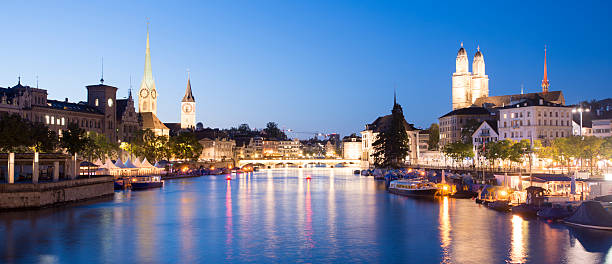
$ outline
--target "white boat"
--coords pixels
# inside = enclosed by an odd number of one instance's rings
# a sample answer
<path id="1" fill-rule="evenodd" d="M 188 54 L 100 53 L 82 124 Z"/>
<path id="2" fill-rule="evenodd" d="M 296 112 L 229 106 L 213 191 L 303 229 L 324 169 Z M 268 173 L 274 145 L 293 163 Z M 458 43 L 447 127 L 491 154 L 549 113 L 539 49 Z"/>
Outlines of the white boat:
<path id="1" fill-rule="evenodd" d="M 400 195 L 408 196 L 421 197 L 433 197 L 441 190 L 435 184 L 424 179 L 403 179 L 399 180 L 395 180 L 390 182 L 388 190 L 392 193 Z"/>

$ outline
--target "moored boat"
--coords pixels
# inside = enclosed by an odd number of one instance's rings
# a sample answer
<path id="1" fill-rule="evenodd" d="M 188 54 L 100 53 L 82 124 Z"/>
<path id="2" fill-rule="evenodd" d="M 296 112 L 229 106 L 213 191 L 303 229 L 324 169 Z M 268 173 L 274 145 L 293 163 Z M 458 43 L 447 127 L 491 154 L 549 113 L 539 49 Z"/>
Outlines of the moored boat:
<path id="1" fill-rule="evenodd" d="M 542 219 L 555 221 L 557 220 L 561 220 L 572 215 L 573 211 L 571 211 L 571 209 L 564 207 L 549 207 L 541 209 L 537 212 L 537 216 Z"/>
<path id="2" fill-rule="evenodd" d="M 606 211 L 603 207 L 600 202 L 594 201 L 587 201 L 582 203 L 578 209 L 570 216 L 564 219 L 564 223 L 575 226 L 586 228 L 612 231 L 612 215 Z"/>
<path id="3" fill-rule="evenodd" d="M 152 188 L 158 188 L 163 186 L 163 181 L 160 176 L 137 176 L 132 179 L 131 185 L 133 190 L 140 190 Z"/>
<path id="4" fill-rule="evenodd" d="M 439 192 L 439 188 L 435 184 L 430 182 L 426 180 L 418 179 L 404 179 L 400 180 L 395 180 L 390 182 L 388 191 L 395 194 L 406 196 L 423 197 L 433 197 Z"/>

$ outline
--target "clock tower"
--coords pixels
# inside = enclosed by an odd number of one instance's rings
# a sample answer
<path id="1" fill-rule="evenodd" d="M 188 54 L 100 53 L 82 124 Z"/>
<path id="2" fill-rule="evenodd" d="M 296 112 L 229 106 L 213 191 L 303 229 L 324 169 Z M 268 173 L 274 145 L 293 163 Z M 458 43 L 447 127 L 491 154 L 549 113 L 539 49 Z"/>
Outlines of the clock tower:
<path id="1" fill-rule="evenodd" d="M 192 93 L 190 81 L 190 77 L 188 77 L 187 86 L 186 91 L 181 103 L 181 129 L 195 129 L 196 120 L 195 107 L 196 106 L 195 99 Z"/>
<path id="2" fill-rule="evenodd" d="M 146 51 L 145 56 L 145 62 L 144 73 L 141 85 L 138 94 L 138 108 L 140 113 L 150 112 L 156 115 L 157 105 L 157 93 L 152 73 L 151 60 L 150 55 L 149 32 L 147 27 Z"/>

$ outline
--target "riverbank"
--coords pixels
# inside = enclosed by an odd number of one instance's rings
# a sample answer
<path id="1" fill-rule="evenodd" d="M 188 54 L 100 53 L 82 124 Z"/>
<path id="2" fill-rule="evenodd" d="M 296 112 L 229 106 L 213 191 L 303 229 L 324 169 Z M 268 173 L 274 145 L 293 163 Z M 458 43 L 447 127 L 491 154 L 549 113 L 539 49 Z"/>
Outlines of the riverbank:
<path id="1" fill-rule="evenodd" d="M 5 210 L 28 209 L 45 207 L 80 201 L 111 195 L 114 193 L 113 180 L 112 176 L 103 176 L 94 178 L 69 180 L 57 182 L 51 182 L 34 184 L 30 183 L 18 184 L 0 184 L 0 210 Z"/>

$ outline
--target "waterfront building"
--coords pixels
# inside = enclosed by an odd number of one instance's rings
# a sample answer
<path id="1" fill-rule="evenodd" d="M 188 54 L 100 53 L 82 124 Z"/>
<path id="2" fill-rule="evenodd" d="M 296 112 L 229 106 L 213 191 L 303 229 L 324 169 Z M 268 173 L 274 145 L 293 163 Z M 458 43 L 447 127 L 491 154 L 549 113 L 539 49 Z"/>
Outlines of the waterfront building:
<path id="1" fill-rule="evenodd" d="M 195 129 L 196 117 L 196 104 L 195 99 L 192 93 L 190 81 L 190 77 L 188 75 L 187 86 L 184 97 L 181 102 L 181 129 Z"/>
<path id="2" fill-rule="evenodd" d="M 199 139 L 199 143 L 203 146 L 202 152 L 199 159 L 201 161 L 222 161 L 231 160 L 234 156 L 234 148 L 236 145 L 235 141 L 227 139 L 221 138 L 213 138 L 215 139 L 207 138 Z"/>
<path id="3" fill-rule="evenodd" d="M 479 124 L 486 121 L 496 122 L 496 112 L 495 110 L 482 107 L 469 107 L 467 108 L 462 108 L 454 110 L 444 115 L 439 118 L 440 136 L 439 144 L 441 146 L 458 141 L 464 140 L 462 131 L 467 128 L 468 124 Z M 471 135 L 467 136 L 471 138 Z"/>
<path id="4" fill-rule="evenodd" d="M 365 130 L 360 132 L 362 139 L 362 151 L 361 160 L 364 166 L 369 166 L 374 164 L 374 158 L 373 156 L 375 151 L 373 144 L 377 139 L 381 131 L 386 131 L 391 126 L 392 114 L 379 117 L 373 122 L 365 126 Z M 403 124 L 408 136 L 409 156 L 405 159 L 412 164 L 418 164 L 418 145 L 419 129 L 415 128 L 414 125 L 409 123 L 404 119 Z M 396 101 L 394 97 L 394 106 L 392 111 L 399 111 L 403 113 L 401 106 Z"/>
<path id="5" fill-rule="evenodd" d="M 301 144 L 298 138 L 291 140 L 262 140 L 262 151 L 263 157 L 268 158 L 297 158 L 302 156 L 302 151 Z"/>
<path id="6" fill-rule="evenodd" d="M 361 158 L 362 148 L 362 142 L 361 137 L 357 136 L 356 134 L 352 134 L 352 135 L 344 137 L 342 141 L 342 155 L 343 159 L 359 159 Z"/>
<path id="7" fill-rule="evenodd" d="M 467 53 L 461 42 L 461 47 L 457 53 L 456 62 L 456 70 L 452 76 L 452 110 L 468 107 L 474 103 L 476 99 L 483 97 L 488 97 L 489 93 L 489 79 L 485 72 L 485 66 L 484 57 L 478 46 L 477 52 L 474 56 L 472 65 L 473 73 L 469 72 L 469 65 Z"/>
<path id="8" fill-rule="evenodd" d="M 510 139 L 518 141 L 525 139 L 531 140 L 536 139 L 546 142 L 556 138 L 569 137 L 572 133 L 572 109 L 562 105 L 548 102 L 541 98 L 538 100 L 532 100 L 526 99 L 514 104 L 499 109 L 498 133 L 500 140 L 506 139 Z"/>
<path id="9" fill-rule="evenodd" d="M 64 101 L 47 99 L 47 90 L 22 85 L 19 78 L 17 85 L 7 88 L 0 88 L 0 113 L 17 114 L 29 121 L 43 123 L 61 136 L 70 123 L 75 123 L 82 129 L 105 135 L 110 142 L 130 141 L 139 127 L 131 96 L 116 102 L 116 87 L 102 84 L 103 78 L 100 84 L 86 86 L 87 92 L 87 101 L 75 103 L 69 101 L 67 97 Z"/>
<path id="10" fill-rule="evenodd" d="M 147 28 L 146 48 L 145 57 L 145 63 L 143 77 L 138 94 L 138 100 L 139 112 L 142 125 L 142 129 L 149 129 L 159 136 L 169 136 L 170 130 L 160 121 L 156 115 L 157 111 L 157 98 L 158 94 L 156 88 L 152 72 L 150 50 L 149 29 Z"/>
<path id="11" fill-rule="evenodd" d="M 325 153 L 326 157 L 328 157 L 333 158 L 338 156 L 336 150 L 336 148 L 335 144 L 333 144 L 331 140 L 328 140 L 325 145 Z"/>
<path id="12" fill-rule="evenodd" d="M 253 137 L 251 138 L 250 138 L 249 142 L 245 149 L 245 154 L 247 157 L 254 158 L 262 158 L 263 156 L 263 138 L 261 137 Z"/>
<path id="13" fill-rule="evenodd" d="M 581 135 L 586 136 L 593 136 L 592 123 L 593 122 L 589 122 L 587 125 L 583 120 L 582 130 L 582 134 L 580 130 L 581 130 L 580 121 L 576 121 L 575 119 L 573 120 L 572 121 L 572 135 L 577 136 Z"/>
<path id="14" fill-rule="evenodd" d="M 608 116 L 610 117 L 594 118 L 592 121 L 592 135 L 603 138 L 612 136 L 612 115 Z"/>
<path id="15" fill-rule="evenodd" d="M 475 149 L 481 149 L 483 144 L 487 144 L 489 142 L 494 142 L 498 141 L 499 137 L 497 130 L 497 122 L 493 121 L 483 121 L 480 125 L 472 135 L 472 143 Z"/>

